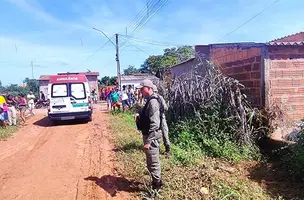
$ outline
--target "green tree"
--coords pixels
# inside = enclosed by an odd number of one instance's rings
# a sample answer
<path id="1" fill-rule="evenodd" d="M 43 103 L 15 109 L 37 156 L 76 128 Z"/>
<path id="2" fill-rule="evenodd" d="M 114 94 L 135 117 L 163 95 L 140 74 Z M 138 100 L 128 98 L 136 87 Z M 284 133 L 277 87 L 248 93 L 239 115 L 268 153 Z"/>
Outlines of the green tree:
<path id="1" fill-rule="evenodd" d="M 103 76 L 99 82 L 101 85 L 106 85 L 107 86 L 112 85 L 116 85 L 116 81 L 117 77 L 115 76 L 111 77 L 107 76 L 104 76 L 104 78 Z"/>
<path id="2" fill-rule="evenodd" d="M 34 79 L 31 79 L 27 78 L 23 81 L 26 85 L 27 90 L 32 91 L 34 94 L 38 94 L 39 90 L 39 84 L 38 80 Z"/>
<path id="3" fill-rule="evenodd" d="M 0 93 L 3 93 L 5 89 L 4 85 L 3 87 L 1 80 L 0 83 Z"/>
<path id="4" fill-rule="evenodd" d="M 128 68 L 124 69 L 124 75 L 130 75 L 140 73 L 140 69 L 137 69 L 135 66 L 129 65 Z"/>
<path id="5" fill-rule="evenodd" d="M 193 47 L 191 46 L 184 45 L 186 46 L 182 46 L 177 49 L 177 53 L 179 58 L 179 62 L 182 62 L 191 58 L 195 56 L 195 52 Z"/>
<path id="6" fill-rule="evenodd" d="M 111 77 L 109 81 L 109 85 L 116 85 L 117 80 L 117 76 L 112 76 L 114 77 Z"/>
<path id="7" fill-rule="evenodd" d="M 147 60 L 145 60 L 143 64 L 141 66 L 139 70 L 140 70 L 140 73 L 151 73 L 151 72 L 149 68 L 149 66 Z"/>
<path id="8" fill-rule="evenodd" d="M 162 51 L 164 51 L 163 55 L 151 56 L 148 57 L 141 66 L 140 70 L 143 74 L 144 71 L 145 73 L 149 72 L 155 74 L 160 71 L 162 71 L 171 66 L 177 64 L 193 57 L 194 57 L 194 50 L 192 46 L 188 46 L 186 45 L 177 48 L 173 47 L 174 48 L 167 48 Z"/>
<path id="9" fill-rule="evenodd" d="M 170 56 L 172 55 L 168 56 L 163 56 L 162 61 L 162 67 L 167 68 L 173 65 L 175 65 L 179 63 L 178 57 L 174 56 Z"/>
<path id="10" fill-rule="evenodd" d="M 162 63 L 163 57 L 162 55 L 159 55 L 155 56 L 149 56 L 144 63 L 144 68 L 141 69 L 148 69 L 147 71 L 154 73 L 156 73 L 156 71 L 160 68 L 162 68 Z"/>
<path id="11" fill-rule="evenodd" d="M 100 83 L 100 84 L 104 85 L 108 85 L 110 78 L 109 76 L 105 76 L 101 78 Z"/>

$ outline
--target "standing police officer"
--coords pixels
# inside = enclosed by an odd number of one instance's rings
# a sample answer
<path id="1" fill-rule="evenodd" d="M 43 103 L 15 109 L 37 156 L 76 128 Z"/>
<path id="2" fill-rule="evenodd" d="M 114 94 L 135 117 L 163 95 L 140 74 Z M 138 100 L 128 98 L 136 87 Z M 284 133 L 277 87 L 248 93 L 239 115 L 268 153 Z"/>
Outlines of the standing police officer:
<path id="1" fill-rule="evenodd" d="M 166 120 L 165 114 L 163 114 L 162 117 L 162 121 L 161 125 L 162 124 L 161 128 L 162 132 L 162 136 L 165 148 L 165 153 L 168 155 L 170 155 L 170 145 L 169 134 L 169 130 Z M 161 95 L 157 94 L 161 101 L 164 107 L 165 112 L 166 111 L 168 110 L 168 106 L 167 106 L 165 101 L 163 97 Z M 153 85 L 153 89 L 154 93 L 157 93 L 158 91 L 157 86 L 155 85 Z"/>
<path id="2" fill-rule="evenodd" d="M 146 162 L 149 173 L 150 172 L 152 179 L 152 190 L 159 190 L 163 186 L 162 182 L 161 173 L 161 169 L 159 151 L 160 144 L 162 136 L 161 125 L 161 117 L 164 112 L 163 106 L 157 94 L 153 93 L 153 84 L 151 80 L 146 79 L 141 82 L 139 87 L 142 93 L 147 99 L 144 107 L 140 113 L 135 116 L 137 116 L 136 121 L 138 129 L 142 132 L 143 136 L 144 148 L 146 156 Z"/>

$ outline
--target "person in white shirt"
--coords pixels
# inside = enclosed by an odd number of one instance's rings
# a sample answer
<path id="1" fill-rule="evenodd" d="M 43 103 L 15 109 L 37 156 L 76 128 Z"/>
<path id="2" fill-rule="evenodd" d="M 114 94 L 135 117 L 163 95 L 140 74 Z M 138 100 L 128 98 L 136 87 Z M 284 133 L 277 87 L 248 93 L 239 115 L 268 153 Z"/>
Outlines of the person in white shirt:
<path id="1" fill-rule="evenodd" d="M 30 112 L 31 115 L 35 115 L 35 113 L 33 111 L 35 106 L 35 102 L 34 101 L 36 97 L 35 96 L 31 90 L 27 96 L 27 99 Z"/>
<path id="2" fill-rule="evenodd" d="M 130 105 L 128 100 L 128 96 L 125 84 L 123 87 L 123 89 L 120 94 L 122 103 L 123 111 L 124 112 L 125 112 L 127 105 L 130 109 Z"/>

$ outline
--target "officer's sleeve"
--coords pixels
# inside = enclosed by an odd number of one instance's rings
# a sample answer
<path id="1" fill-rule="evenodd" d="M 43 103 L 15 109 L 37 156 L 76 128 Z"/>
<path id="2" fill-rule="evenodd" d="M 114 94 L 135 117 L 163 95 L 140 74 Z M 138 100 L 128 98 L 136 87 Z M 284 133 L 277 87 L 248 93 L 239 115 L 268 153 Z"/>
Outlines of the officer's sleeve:
<path id="1" fill-rule="evenodd" d="M 152 140 L 156 139 L 156 133 L 157 135 L 160 128 L 160 109 L 159 104 L 157 100 L 158 99 L 152 99 L 149 104 L 148 111 L 149 109 L 149 113 L 150 125 L 148 137 L 146 141 L 146 144 L 151 144 Z"/>
<path id="2" fill-rule="evenodd" d="M 164 110 L 167 111 L 168 109 L 168 107 L 166 103 L 164 98 L 162 97 L 164 96 L 160 96 L 160 99 L 164 107 Z"/>

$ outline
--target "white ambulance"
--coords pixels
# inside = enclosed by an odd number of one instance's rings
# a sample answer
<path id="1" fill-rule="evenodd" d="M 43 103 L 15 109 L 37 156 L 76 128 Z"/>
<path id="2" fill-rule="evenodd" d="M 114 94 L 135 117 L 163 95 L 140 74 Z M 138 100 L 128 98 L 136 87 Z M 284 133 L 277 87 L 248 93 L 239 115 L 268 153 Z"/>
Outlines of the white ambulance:
<path id="1" fill-rule="evenodd" d="M 48 116 L 50 120 L 55 121 L 65 120 L 84 119 L 90 121 L 92 120 L 93 107 L 91 95 L 88 81 L 85 75 L 77 74 L 66 74 L 64 75 L 55 75 L 50 77 L 48 87 L 48 102 L 49 100 L 48 109 Z"/>

